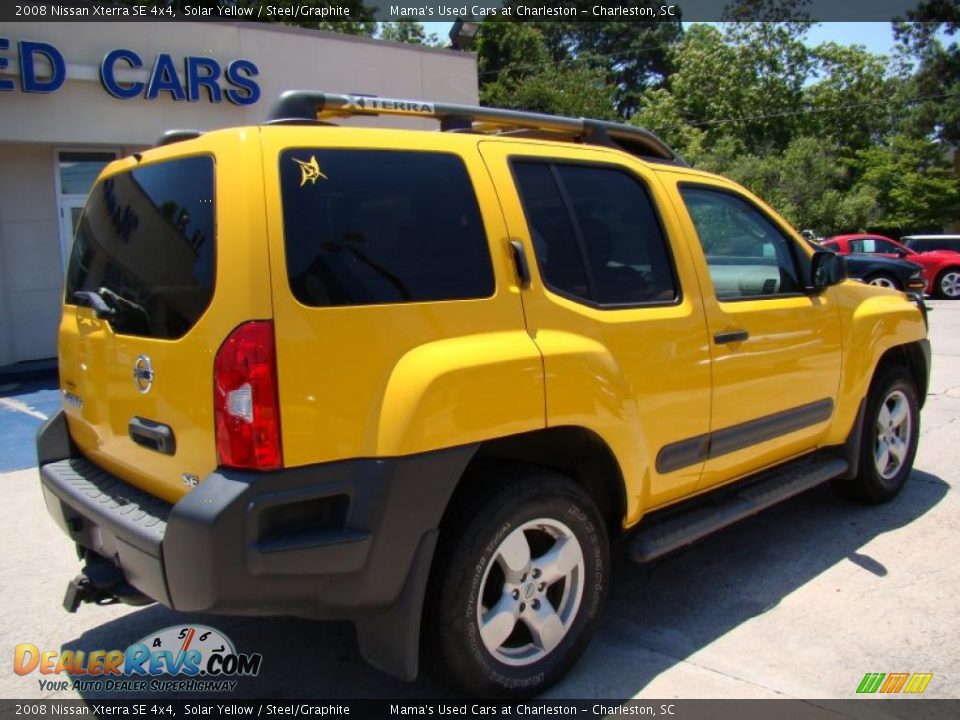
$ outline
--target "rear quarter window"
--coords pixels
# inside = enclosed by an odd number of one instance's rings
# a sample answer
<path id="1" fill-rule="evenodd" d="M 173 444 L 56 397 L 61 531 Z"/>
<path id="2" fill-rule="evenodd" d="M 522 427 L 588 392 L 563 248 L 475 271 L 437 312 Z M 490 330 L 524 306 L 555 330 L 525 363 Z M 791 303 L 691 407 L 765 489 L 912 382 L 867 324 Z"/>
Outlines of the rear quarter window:
<path id="1" fill-rule="evenodd" d="M 452 154 L 408 151 L 298 148 L 283 151 L 279 158 L 287 271 L 291 290 L 301 304 L 317 307 L 436 301 L 490 297 L 495 289 L 488 243 L 474 191 L 462 159 Z"/>

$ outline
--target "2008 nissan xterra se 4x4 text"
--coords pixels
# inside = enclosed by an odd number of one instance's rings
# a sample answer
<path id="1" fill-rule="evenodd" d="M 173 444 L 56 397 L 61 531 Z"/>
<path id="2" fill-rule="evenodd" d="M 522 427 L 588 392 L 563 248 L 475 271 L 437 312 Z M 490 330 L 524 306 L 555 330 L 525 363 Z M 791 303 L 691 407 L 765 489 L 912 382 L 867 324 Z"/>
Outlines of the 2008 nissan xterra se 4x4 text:
<path id="1" fill-rule="evenodd" d="M 634 560 L 646 562 L 828 479 L 843 494 L 869 503 L 891 499 L 905 483 L 914 459 L 931 358 L 921 300 L 844 279 L 842 259 L 809 246 L 765 203 L 724 178 L 690 169 L 651 133 L 630 126 L 499 110 L 301 91 L 285 94 L 263 126 L 167 135 L 157 147 L 109 165 L 93 188 L 80 222 L 69 267 L 58 345 L 63 409 L 40 430 L 38 448 L 43 490 L 52 516 L 80 549 L 85 573 L 68 586 L 67 609 L 96 599 L 156 600 L 178 611 L 352 619 L 362 653 L 374 666 L 412 680 L 423 642 L 451 680 L 471 693 L 533 695 L 560 679 L 588 643 L 609 584 L 609 543 L 622 538 Z M 437 118 L 442 132 L 332 126 L 331 117 L 380 113 Z"/>

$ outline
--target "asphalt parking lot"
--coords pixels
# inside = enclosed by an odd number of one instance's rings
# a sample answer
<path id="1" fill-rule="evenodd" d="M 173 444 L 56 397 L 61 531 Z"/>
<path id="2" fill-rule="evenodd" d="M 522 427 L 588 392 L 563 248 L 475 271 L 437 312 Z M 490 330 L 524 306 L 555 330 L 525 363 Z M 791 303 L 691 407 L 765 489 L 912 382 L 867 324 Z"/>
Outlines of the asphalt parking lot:
<path id="1" fill-rule="evenodd" d="M 818 488 L 653 565 L 639 568 L 618 557 L 610 595 L 598 636 L 568 678 L 550 693 L 550 698 L 853 698 L 865 672 L 934 673 L 923 697 L 960 698 L 960 502 L 956 494 L 960 471 L 960 303 L 932 302 L 931 324 L 934 366 L 914 474 L 897 500 L 880 507 L 862 507 L 837 499 L 828 487 Z M 53 383 L 0 387 L 0 546 L 6 548 L 0 559 L 0 698 L 68 698 L 76 693 L 41 689 L 38 674 L 16 675 L 11 661 L 15 644 L 32 643 L 42 650 L 119 650 L 160 629 L 193 621 L 210 625 L 230 636 L 238 650 L 264 654 L 260 676 L 241 681 L 235 696 L 263 698 L 439 698 L 448 693 L 428 675 L 408 685 L 368 667 L 359 656 L 350 624 L 293 620 L 182 616 L 157 605 L 141 608 L 84 606 L 73 616 L 60 608 L 66 583 L 79 569 L 72 546 L 48 518 L 32 463 L 32 437 L 42 418 L 57 406 Z"/>

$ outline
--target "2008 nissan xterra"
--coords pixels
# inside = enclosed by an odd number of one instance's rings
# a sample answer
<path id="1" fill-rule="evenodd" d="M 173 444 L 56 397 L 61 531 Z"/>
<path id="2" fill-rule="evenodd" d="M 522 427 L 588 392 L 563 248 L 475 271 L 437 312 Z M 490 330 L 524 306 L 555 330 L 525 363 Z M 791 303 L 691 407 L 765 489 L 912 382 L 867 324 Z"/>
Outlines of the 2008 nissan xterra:
<path id="1" fill-rule="evenodd" d="M 49 511 L 81 551 L 85 574 L 69 585 L 66 604 L 116 597 L 132 602 L 158 601 L 179 611 L 353 619 L 363 655 L 374 665 L 404 678 L 415 678 L 422 640 L 452 681 L 475 693 L 521 695 L 542 692 L 572 665 L 591 637 L 608 585 L 610 542 L 622 539 L 635 560 L 646 562 L 824 481 L 867 503 L 890 499 L 911 473 L 931 359 L 921 299 L 845 279 L 840 257 L 811 247 L 762 201 L 728 180 L 689 168 L 655 136 L 637 127 L 500 110 L 300 91 L 285 94 L 262 126 L 168 135 L 157 147 L 110 164 L 89 195 L 70 259 L 59 340 L 63 408 L 38 434 L 40 470 Z M 393 113 L 439 120 L 441 132 L 332 126 L 331 118 Z"/>

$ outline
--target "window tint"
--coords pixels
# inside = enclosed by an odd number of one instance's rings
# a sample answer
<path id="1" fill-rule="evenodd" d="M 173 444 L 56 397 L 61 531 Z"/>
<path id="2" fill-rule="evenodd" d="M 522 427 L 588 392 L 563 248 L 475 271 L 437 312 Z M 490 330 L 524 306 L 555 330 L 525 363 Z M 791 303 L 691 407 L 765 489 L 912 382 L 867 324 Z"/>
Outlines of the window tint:
<path id="1" fill-rule="evenodd" d="M 66 302 L 77 303 L 76 291 L 96 292 L 115 312 L 109 322 L 117 333 L 167 339 L 179 338 L 195 324 L 211 300 L 215 276 L 214 165 L 212 157 L 200 156 L 152 164 L 109 177 L 93 187 L 81 217 L 69 265 L 66 284 Z"/>
<path id="2" fill-rule="evenodd" d="M 748 202 L 730 193 L 697 187 L 681 187 L 681 193 L 695 227 L 708 264 L 716 295 L 721 300 L 794 293 L 799 292 L 801 288 L 790 241 L 762 214 Z"/>
<path id="3" fill-rule="evenodd" d="M 541 273 L 545 282 L 549 287 L 577 297 L 591 298 L 582 254 L 566 207 L 564 203 L 551 166 L 546 163 L 518 162 L 514 164 L 515 178 L 522 198 L 527 221 Z"/>
<path id="4" fill-rule="evenodd" d="M 287 269 L 291 288 L 299 302 L 312 306 L 361 305 L 489 297 L 493 292 L 494 283 L 488 246 L 476 198 L 462 159 L 450 154 L 377 150 L 331 150 L 307 148 L 284 151 L 280 157 L 280 168 Z"/>
<path id="5" fill-rule="evenodd" d="M 677 296 L 676 284 L 664 237 L 650 198 L 643 186 L 629 174 L 615 168 L 516 160 L 513 165 L 541 273 L 552 290 L 603 305 L 630 305 L 674 300 Z"/>

